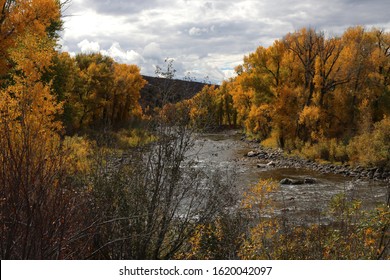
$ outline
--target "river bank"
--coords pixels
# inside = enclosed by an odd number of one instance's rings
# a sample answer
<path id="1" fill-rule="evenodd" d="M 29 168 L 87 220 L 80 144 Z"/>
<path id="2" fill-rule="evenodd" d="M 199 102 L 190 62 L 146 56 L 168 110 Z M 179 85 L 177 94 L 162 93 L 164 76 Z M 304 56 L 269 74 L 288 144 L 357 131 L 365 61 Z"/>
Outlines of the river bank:
<path id="1" fill-rule="evenodd" d="M 251 150 L 244 154 L 243 156 L 255 159 L 259 168 L 267 168 L 267 166 L 271 166 L 281 168 L 302 168 L 311 170 L 325 174 L 336 174 L 357 179 L 381 181 L 390 183 L 390 170 L 387 170 L 382 167 L 372 167 L 352 166 L 349 164 L 343 164 L 321 163 L 301 157 L 292 155 L 286 155 L 284 151 L 280 149 L 275 149 L 263 147 L 256 141 L 251 141 L 246 139 L 245 136 L 241 136 L 241 140 L 251 147 Z"/>

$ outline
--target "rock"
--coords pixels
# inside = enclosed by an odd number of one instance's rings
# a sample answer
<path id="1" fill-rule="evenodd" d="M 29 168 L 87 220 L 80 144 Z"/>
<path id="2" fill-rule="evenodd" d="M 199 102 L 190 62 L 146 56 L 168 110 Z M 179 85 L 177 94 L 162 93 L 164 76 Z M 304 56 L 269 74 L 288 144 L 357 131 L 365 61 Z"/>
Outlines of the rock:
<path id="1" fill-rule="evenodd" d="M 285 178 L 280 181 L 280 184 L 285 185 L 301 185 L 305 183 L 304 180 L 296 180 L 288 178 Z"/>
<path id="2" fill-rule="evenodd" d="M 382 177 L 382 173 L 378 170 L 380 169 L 376 170 L 373 176 L 375 179 L 381 179 Z"/>
<path id="3" fill-rule="evenodd" d="M 288 178 L 285 178 L 281 180 L 280 183 L 280 184 L 285 185 L 291 184 L 292 180 Z"/>
<path id="4" fill-rule="evenodd" d="M 305 184 L 315 184 L 316 182 L 316 180 L 312 178 L 305 178 L 304 181 Z"/>
<path id="5" fill-rule="evenodd" d="M 260 153 L 256 156 L 259 158 L 265 158 L 267 155 L 267 153 L 263 152 L 258 152 Z"/>
<path id="6" fill-rule="evenodd" d="M 292 180 L 292 185 L 301 185 L 305 184 L 304 180 Z"/>
<path id="7" fill-rule="evenodd" d="M 259 164 L 261 163 L 257 164 L 257 168 L 263 168 L 264 169 L 270 167 L 266 164 Z"/>
<path id="8" fill-rule="evenodd" d="M 343 168 L 341 169 L 337 172 L 339 174 L 346 175 L 348 171 L 346 170 L 348 169 Z"/>
<path id="9" fill-rule="evenodd" d="M 260 152 L 253 151 L 251 151 L 247 153 L 246 156 L 249 157 L 254 157 L 260 154 L 258 153 Z"/>
<path id="10" fill-rule="evenodd" d="M 267 163 L 267 166 L 270 167 L 275 167 L 276 165 L 274 161 L 270 161 L 271 162 Z"/>

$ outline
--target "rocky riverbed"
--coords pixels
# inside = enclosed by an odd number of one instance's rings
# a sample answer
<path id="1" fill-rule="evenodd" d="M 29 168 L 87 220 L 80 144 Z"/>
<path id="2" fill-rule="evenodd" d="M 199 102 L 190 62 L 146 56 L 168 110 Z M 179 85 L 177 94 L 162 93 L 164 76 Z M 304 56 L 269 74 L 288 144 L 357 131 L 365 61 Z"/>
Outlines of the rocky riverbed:
<path id="1" fill-rule="evenodd" d="M 336 195 L 342 193 L 350 200 L 361 200 L 364 208 L 371 209 L 379 204 L 387 203 L 390 189 L 389 175 L 388 171 L 377 168 L 368 169 L 360 167 L 353 167 L 345 165 L 321 164 L 308 160 L 296 157 L 285 156 L 283 151 L 260 147 L 258 143 L 247 141 L 237 132 L 231 131 L 221 133 L 198 135 L 195 140 L 195 146 L 191 152 L 199 168 L 205 168 L 211 172 L 215 170 L 221 170 L 227 174 L 235 174 L 235 186 L 242 194 L 261 179 L 272 179 L 279 182 L 280 188 L 272 197 L 278 207 L 274 210 L 278 214 L 286 216 L 292 223 L 306 223 L 310 222 L 323 223 L 329 222 L 325 213 L 332 198 Z"/>
<path id="2" fill-rule="evenodd" d="M 270 149 L 262 147 L 257 143 L 241 139 L 246 142 L 248 146 L 253 148 L 248 152 L 243 155 L 243 156 L 256 159 L 258 163 L 256 167 L 263 168 L 271 167 L 288 168 L 301 168 L 308 169 L 325 174 L 339 174 L 341 175 L 359 179 L 367 179 L 385 181 L 390 183 L 390 170 L 387 170 L 381 167 L 376 167 L 366 168 L 359 166 L 354 167 L 347 164 L 340 165 L 328 163 L 329 164 L 323 164 L 310 160 L 295 156 L 286 156 L 281 149 Z"/>

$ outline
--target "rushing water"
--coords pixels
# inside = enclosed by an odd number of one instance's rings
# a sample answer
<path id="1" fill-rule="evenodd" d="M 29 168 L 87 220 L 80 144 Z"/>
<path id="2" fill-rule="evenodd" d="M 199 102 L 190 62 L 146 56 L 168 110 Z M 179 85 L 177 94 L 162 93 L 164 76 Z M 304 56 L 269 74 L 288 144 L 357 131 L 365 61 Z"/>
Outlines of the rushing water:
<path id="1" fill-rule="evenodd" d="M 323 174 L 319 172 L 301 168 L 278 168 L 272 167 L 261 169 L 257 167 L 255 159 L 249 159 L 243 156 L 254 147 L 249 144 L 240 140 L 240 136 L 233 132 L 224 133 L 201 135 L 196 137 L 194 149 L 191 152 L 199 168 L 206 168 L 211 171 L 219 169 L 223 171 L 234 172 L 236 181 L 235 187 L 242 193 L 261 179 L 273 179 L 279 182 L 284 178 L 298 179 L 311 178 L 315 179 L 316 184 L 288 185 L 280 185 L 279 191 L 274 194 L 273 198 L 277 206 L 276 213 L 287 215 L 290 220 L 296 223 L 318 222 L 325 223 L 328 221 L 328 217 L 324 214 L 333 196 L 342 193 L 350 200 L 361 200 L 364 208 L 369 209 L 374 208 L 377 204 L 385 203 L 389 192 L 389 187 L 387 182 L 368 180 L 360 180 L 335 174 Z"/>

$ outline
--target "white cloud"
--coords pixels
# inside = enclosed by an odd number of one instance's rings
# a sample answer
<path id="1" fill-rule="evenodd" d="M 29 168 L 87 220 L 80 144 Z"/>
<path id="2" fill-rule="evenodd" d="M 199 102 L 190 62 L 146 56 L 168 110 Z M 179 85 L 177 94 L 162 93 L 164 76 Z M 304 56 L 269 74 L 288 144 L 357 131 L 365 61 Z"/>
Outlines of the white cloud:
<path id="1" fill-rule="evenodd" d="M 235 65 L 242 63 L 243 56 L 254 51 L 258 45 L 269 46 L 276 39 L 302 27 L 308 26 L 334 34 L 340 34 L 346 27 L 358 24 L 390 29 L 390 20 L 386 11 L 390 10 L 390 0 L 330 0 L 326 1 L 318 0 L 180 0 L 165 1 L 159 0 L 128 1 L 124 0 L 73 0 L 67 13 L 70 17 L 65 17 L 65 29 L 63 33 L 63 49 L 73 53 L 99 51 L 104 54 L 114 57 L 117 61 L 125 63 L 136 63 L 141 67 L 143 74 L 154 75 L 154 65 L 161 65 L 166 57 L 173 57 L 178 70 L 177 76 L 183 75 L 187 72 L 196 73 L 198 79 L 207 76 L 214 81 L 232 76 Z"/>
<path id="2" fill-rule="evenodd" d="M 114 42 L 108 50 L 101 50 L 100 53 L 104 55 L 109 56 L 113 58 L 117 61 L 121 63 L 132 64 L 141 64 L 144 60 L 142 56 L 138 53 L 136 51 L 132 50 L 127 51 L 123 50 L 118 42 Z"/>
<path id="3" fill-rule="evenodd" d="M 144 49 L 143 48 L 143 53 L 142 53 L 145 58 L 149 58 L 157 60 L 162 59 L 162 51 L 159 44 L 154 42 L 149 43 L 151 44 L 146 45 Z"/>
<path id="4" fill-rule="evenodd" d="M 89 40 L 85 39 L 84 40 L 78 43 L 77 45 L 80 49 L 82 53 L 95 53 L 100 51 L 100 46 L 98 42 L 90 42 Z"/>
<path id="5" fill-rule="evenodd" d="M 202 34 L 203 33 L 207 33 L 207 29 L 205 28 L 201 28 L 203 29 L 196 27 L 192 27 L 189 31 L 189 35 L 192 36 L 197 36 Z"/>

